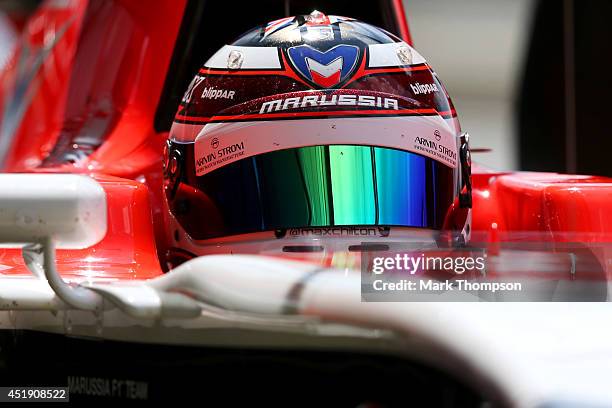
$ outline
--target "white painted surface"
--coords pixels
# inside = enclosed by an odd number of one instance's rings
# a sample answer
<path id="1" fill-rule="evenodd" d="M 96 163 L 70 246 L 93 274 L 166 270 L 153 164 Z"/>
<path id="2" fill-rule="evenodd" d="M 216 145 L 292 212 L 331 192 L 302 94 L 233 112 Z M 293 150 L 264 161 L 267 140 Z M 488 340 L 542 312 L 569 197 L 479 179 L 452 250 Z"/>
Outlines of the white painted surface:
<path id="1" fill-rule="evenodd" d="M 225 45 L 218 51 L 206 62 L 205 67 L 219 69 L 228 69 L 228 58 L 231 52 L 234 51 L 240 52 L 244 58 L 243 63 L 240 69 L 280 69 L 281 67 L 277 47 L 256 47 L 234 46 Z"/>
<path id="2" fill-rule="evenodd" d="M 195 141 L 194 155 L 196 175 L 201 176 L 236 161 L 261 154 L 287 149 L 320 145 L 373 145 L 373 139 L 376 146 L 399 149 L 429 157 L 452 168 L 456 168 L 458 151 L 456 135 L 445 120 L 438 116 L 394 116 L 390 117 L 380 117 L 320 119 L 284 120 L 245 122 L 211 123 L 205 125 Z M 220 150 L 239 144 L 243 148 L 236 153 L 221 155 Z M 437 145 L 433 148 L 424 149 L 427 145 L 418 141 L 422 139 Z M 438 150 L 440 145 L 446 148 L 448 153 L 443 154 Z M 435 130 L 439 132 L 440 140 L 435 139 Z M 219 143 L 213 144 L 214 138 Z"/>
<path id="3" fill-rule="evenodd" d="M 375 44 L 369 45 L 369 56 L 368 67 L 373 68 L 385 67 L 402 66 L 406 65 L 399 57 L 397 51 L 402 47 L 407 47 L 410 51 L 412 58 L 411 65 L 421 64 L 427 61 L 415 50 L 404 42 L 397 42 L 399 43 Z"/>
<path id="4" fill-rule="evenodd" d="M 26 243 L 37 242 L 46 237 L 51 237 L 55 240 L 57 247 L 75 249 L 88 247 L 97 243 L 105 236 L 107 228 L 107 208 L 105 191 L 96 181 L 87 176 L 64 174 L 0 174 L 0 243 Z"/>

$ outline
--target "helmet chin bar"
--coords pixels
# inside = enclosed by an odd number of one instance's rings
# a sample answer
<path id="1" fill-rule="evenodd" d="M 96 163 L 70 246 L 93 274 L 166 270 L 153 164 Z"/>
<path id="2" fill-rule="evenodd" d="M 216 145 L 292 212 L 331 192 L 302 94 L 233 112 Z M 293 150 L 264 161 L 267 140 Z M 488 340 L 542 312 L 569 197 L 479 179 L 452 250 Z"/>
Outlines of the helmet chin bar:
<path id="1" fill-rule="evenodd" d="M 440 231 L 429 229 L 402 227 L 364 226 L 346 226 L 344 227 L 314 227 L 269 231 L 237 235 L 200 241 L 191 240 L 183 230 L 180 242 L 182 248 L 171 251 L 174 257 L 180 257 L 184 261 L 199 255 L 222 254 L 252 254 L 287 257 L 304 256 L 313 257 L 344 253 L 353 253 L 357 255 L 362 251 L 383 250 L 392 250 L 409 245 L 417 249 L 433 249 L 447 244 L 445 240 L 440 240 Z"/>

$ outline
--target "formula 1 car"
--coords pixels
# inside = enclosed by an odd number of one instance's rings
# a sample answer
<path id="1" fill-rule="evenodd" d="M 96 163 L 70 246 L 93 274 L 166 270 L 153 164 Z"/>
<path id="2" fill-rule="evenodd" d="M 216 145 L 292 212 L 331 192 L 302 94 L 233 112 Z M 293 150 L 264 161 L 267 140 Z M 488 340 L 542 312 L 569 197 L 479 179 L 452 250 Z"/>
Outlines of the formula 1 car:
<path id="1" fill-rule="evenodd" d="M 1 84 L 0 163 L 6 173 L 0 174 L 0 382 L 0 386 L 68 386 L 71 402 L 185 402 L 194 400 L 216 405 L 259 404 L 293 406 L 516 406 L 527 407 L 612 406 L 612 391 L 607 376 L 612 363 L 611 311 L 608 280 L 612 271 L 612 179 L 594 176 L 490 171 L 473 164 L 471 171 L 471 246 L 487 253 L 487 275 L 537 282 L 530 293 L 493 299 L 470 294 L 456 302 L 364 302 L 362 298 L 362 252 L 345 249 L 344 232 L 358 235 L 358 242 L 378 244 L 397 239 L 385 229 L 339 230 L 340 239 L 324 237 L 328 230 L 284 237 L 283 243 L 253 241 L 231 246 L 221 239 L 209 255 L 193 257 L 174 247 L 167 233 L 162 195 L 164 152 L 173 117 L 194 74 L 212 52 L 258 22 L 273 21 L 280 16 L 310 14 L 315 5 L 308 1 L 243 3 L 238 15 L 233 4 L 198 0 L 139 2 L 127 0 L 48 0 L 30 18 L 9 68 L 4 71 Z M 382 27 L 412 44 L 401 0 L 370 1 L 329 1 L 327 13 L 356 17 Z M 298 250 L 317 244 L 321 251 Z"/>

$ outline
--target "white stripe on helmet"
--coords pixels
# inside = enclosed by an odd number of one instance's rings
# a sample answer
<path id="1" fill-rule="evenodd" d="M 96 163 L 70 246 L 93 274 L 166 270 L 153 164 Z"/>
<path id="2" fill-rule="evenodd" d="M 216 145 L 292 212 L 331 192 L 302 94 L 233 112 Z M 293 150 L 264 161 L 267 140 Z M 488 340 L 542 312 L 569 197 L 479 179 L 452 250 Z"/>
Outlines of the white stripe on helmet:
<path id="1" fill-rule="evenodd" d="M 317 145 L 356 145 L 388 147 L 416 153 L 434 159 L 454 169 L 457 165 L 457 145 L 455 135 L 444 119 L 438 116 L 381 117 L 287 120 L 240 122 L 209 123 L 204 126 L 195 141 L 195 159 L 196 175 L 201 176 L 233 162 L 246 158 L 274 151 Z"/>

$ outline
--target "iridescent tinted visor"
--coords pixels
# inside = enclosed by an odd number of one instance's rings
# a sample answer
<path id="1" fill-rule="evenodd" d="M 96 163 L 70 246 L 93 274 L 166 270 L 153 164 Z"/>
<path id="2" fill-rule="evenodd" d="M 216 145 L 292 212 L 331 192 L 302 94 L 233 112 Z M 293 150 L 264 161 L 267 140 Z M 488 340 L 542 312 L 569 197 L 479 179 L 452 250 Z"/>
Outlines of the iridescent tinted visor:
<path id="1" fill-rule="evenodd" d="M 235 161 L 200 176 L 196 176 L 179 185 L 170 203 L 178 220 L 189 235 L 196 240 L 255 232 L 298 228 L 344 226 L 393 226 L 441 229 L 445 215 L 454 198 L 455 169 L 433 159 L 414 153 L 389 148 L 349 145 L 329 145 L 304 147 L 274 151 Z M 192 144 L 177 144 L 174 148 L 182 149 L 190 166 L 194 166 Z M 187 168 L 187 174 L 194 175 L 193 168 Z"/>

